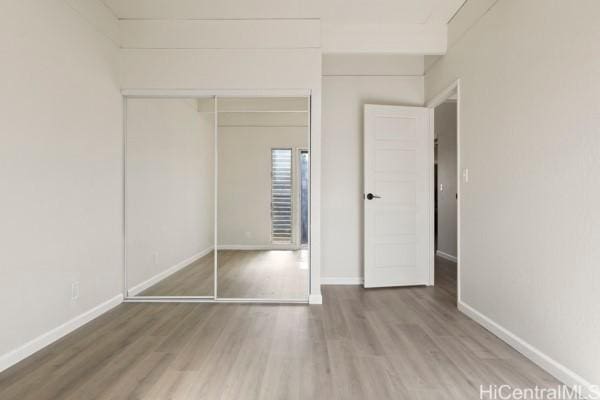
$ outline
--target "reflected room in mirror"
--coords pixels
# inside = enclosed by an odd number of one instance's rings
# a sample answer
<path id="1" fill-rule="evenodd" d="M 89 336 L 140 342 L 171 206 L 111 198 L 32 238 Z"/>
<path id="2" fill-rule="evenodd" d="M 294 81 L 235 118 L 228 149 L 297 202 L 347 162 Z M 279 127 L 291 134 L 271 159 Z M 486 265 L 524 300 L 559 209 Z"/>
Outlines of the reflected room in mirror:
<path id="1" fill-rule="evenodd" d="M 310 262 L 310 157 L 309 134 L 310 118 L 308 97 L 221 97 L 199 98 L 145 98 L 134 97 L 126 99 L 125 165 L 125 237 L 127 298 L 169 300 L 183 298 L 187 301 L 259 301 L 308 302 Z"/>
<path id="2" fill-rule="evenodd" d="M 128 98 L 126 105 L 126 156 L 125 160 L 126 260 L 127 296 L 158 297 L 214 297 L 214 185 L 215 161 L 214 154 L 215 120 L 214 99 L 156 98 Z"/>
<path id="3" fill-rule="evenodd" d="M 269 299 L 306 300 L 308 296 L 309 274 L 309 182 L 310 178 L 309 159 L 309 98 L 218 98 L 218 185 L 218 297 L 234 299 Z"/>

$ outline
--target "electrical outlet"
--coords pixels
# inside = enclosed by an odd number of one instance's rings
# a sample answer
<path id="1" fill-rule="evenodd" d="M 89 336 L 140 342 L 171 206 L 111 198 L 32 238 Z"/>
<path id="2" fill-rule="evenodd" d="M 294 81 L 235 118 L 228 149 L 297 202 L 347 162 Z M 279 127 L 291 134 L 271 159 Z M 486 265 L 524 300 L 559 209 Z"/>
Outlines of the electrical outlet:
<path id="1" fill-rule="evenodd" d="M 74 281 L 76 282 L 72 282 L 71 289 L 71 299 L 73 300 L 77 300 L 79 296 L 80 290 L 78 281 Z"/>

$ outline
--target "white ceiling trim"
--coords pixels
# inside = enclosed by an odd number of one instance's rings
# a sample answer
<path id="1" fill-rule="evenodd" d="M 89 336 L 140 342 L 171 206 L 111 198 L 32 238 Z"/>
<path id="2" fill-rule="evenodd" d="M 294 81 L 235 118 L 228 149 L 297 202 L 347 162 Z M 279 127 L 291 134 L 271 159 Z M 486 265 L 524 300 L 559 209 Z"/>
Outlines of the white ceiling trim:
<path id="1" fill-rule="evenodd" d="M 353 0 L 193 0 L 102 0 L 119 18 L 132 19 L 266 19 L 319 18 L 325 21 L 340 23 L 413 24 L 446 23 L 465 1 L 463 0 L 379 0 L 375 1 Z"/>

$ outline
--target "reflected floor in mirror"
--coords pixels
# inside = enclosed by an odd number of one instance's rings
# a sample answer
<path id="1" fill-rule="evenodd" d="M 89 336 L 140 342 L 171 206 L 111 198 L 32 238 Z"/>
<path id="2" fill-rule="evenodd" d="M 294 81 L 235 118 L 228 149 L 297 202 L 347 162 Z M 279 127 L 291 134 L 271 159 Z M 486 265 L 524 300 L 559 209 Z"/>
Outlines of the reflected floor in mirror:
<path id="1" fill-rule="evenodd" d="M 293 299 L 303 300 L 307 298 L 309 277 L 308 266 L 308 250 L 267 250 L 263 251 L 233 250 L 220 250 L 219 255 L 219 268 L 218 297 L 223 298 Z M 213 254 L 212 252 L 141 293 L 140 296 L 210 296 L 213 292 Z"/>
<path id="2" fill-rule="evenodd" d="M 219 254 L 218 298 L 247 298 L 270 299 L 292 299 L 305 300 L 308 296 L 308 284 L 309 280 L 308 263 L 308 250 L 269 250 L 259 251 L 221 250 Z"/>
<path id="3" fill-rule="evenodd" d="M 139 296 L 213 296 L 214 286 L 214 253 L 213 251 L 184 268 L 171 275 L 139 294 Z"/>

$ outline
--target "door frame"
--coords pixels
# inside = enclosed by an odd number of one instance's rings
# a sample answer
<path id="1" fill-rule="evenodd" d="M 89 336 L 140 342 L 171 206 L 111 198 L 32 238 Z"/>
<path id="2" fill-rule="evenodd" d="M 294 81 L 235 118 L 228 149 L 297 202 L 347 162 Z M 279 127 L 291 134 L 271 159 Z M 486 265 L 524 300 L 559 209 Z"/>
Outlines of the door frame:
<path id="1" fill-rule="evenodd" d="M 174 302 L 213 303 L 285 303 L 322 304 L 322 297 L 320 291 L 320 263 L 315 257 L 320 254 L 320 242 L 312 240 L 313 236 L 320 237 L 320 215 L 313 215 L 312 210 L 319 208 L 320 194 L 320 170 L 313 170 L 314 163 L 310 162 L 309 209 L 308 270 L 309 282 L 305 299 L 230 298 L 218 298 L 218 284 L 217 257 L 214 257 L 214 291 L 212 296 L 148 296 L 138 297 L 130 296 L 127 281 L 127 181 L 127 100 L 131 98 L 173 98 L 177 99 L 188 98 L 196 99 L 209 98 L 214 98 L 215 178 L 218 172 L 217 142 L 218 128 L 218 98 L 237 97 L 306 97 L 308 102 L 308 119 L 307 123 L 308 149 L 310 154 L 320 154 L 320 131 L 313 128 L 313 119 L 316 112 L 312 89 L 292 89 L 238 90 L 168 89 L 121 89 L 122 103 L 122 252 L 122 290 L 124 302 Z M 217 208 L 218 180 L 215 179 L 215 203 L 214 208 L 215 228 L 213 251 L 217 252 L 217 243 L 218 237 Z M 313 288 L 318 287 L 318 291 Z"/>
<path id="2" fill-rule="evenodd" d="M 435 108 L 450 98 L 456 92 L 456 111 L 457 115 L 456 121 L 457 125 L 456 129 L 457 161 L 457 226 L 457 304 L 461 303 L 461 222 L 462 184 L 463 176 L 462 172 L 461 151 L 461 80 L 457 79 L 427 102 L 426 106 L 429 110 L 429 124 L 430 134 L 433 139 L 434 135 L 434 122 Z M 433 243 L 435 216 L 434 214 L 435 202 L 432 191 L 432 196 L 430 200 L 430 221 L 431 243 Z M 433 286 L 435 282 L 435 250 L 434 245 L 431 252 L 430 275 L 430 285 Z M 431 182 L 433 182 L 433 161 L 432 159 L 431 172 Z M 431 146 L 435 146 L 432 141 Z"/>

